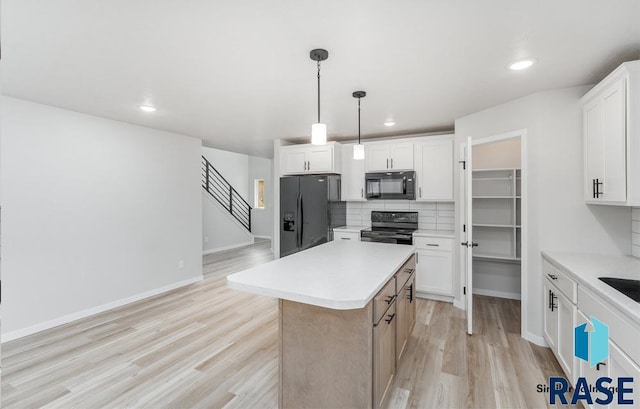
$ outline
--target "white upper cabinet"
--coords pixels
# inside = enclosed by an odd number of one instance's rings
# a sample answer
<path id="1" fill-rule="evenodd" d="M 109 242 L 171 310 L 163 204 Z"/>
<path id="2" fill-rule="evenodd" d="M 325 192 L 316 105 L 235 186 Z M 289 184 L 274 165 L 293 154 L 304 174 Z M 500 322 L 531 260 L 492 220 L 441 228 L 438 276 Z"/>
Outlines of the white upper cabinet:
<path id="1" fill-rule="evenodd" d="M 416 143 L 414 147 L 415 155 L 415 165 L 417 184 L 416 201 L 436 201 L 453 200 L 453 140 L 451 136 L 444 139 L 440 139 Z"/>
<path id="2" fill-rule="evenodd" d="M 331 142 L 326 145 L 318 146 L 309 144 L 286 146 L 281 148 L 281 171 L 282 175 L 302 174 L 327 173 L 340 173 L 341 168 L 340 165 L 340 145 L 334 142 Z"/>
<path id="3" fill-rule="evenodd" d="M 341 194 L 342 200 L 349 201 L 366 201 L 365 194 L 365 160 L 353 160 L 353 144 L 352 144 L 342 146 L 342 175 L 341 180 L 342 190 Z"/>
<path id="4" fill-rule="evenodd" d="M 366 172 L 375 171 L 404 170 L 414 170 L 414 164 L 413 143 L 408 142 L 390 143 L 373 143 L 365 146 Z"/>
<path id="5" fill-rule="evenodd" d="M 623 64 L 585 95 L 581 100 L 583 107 L 584 177 L 584 193 L 586 202 L 592 204 L 635 206 L 640 205 L 640 60 Z"/>

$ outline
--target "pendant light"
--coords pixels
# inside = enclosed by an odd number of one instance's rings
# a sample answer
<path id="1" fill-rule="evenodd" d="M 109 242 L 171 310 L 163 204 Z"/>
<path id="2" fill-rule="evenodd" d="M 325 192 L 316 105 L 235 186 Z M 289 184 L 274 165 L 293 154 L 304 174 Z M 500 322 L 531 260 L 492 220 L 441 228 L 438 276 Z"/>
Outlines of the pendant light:
<path id="1" fill-rule="evenodd" d="M 366 96 L 366 91 L 356 91 L 352 93 L 353 97 L 358 99 L 358 142 L 353 148 L 353 160 L 363 160 L 365 157 L 365 151 L 364 146 L 361 142 L 361 138 L 360 103 L 361 98 Z"/>
<path id="2" fill-rule="evenodd" d="M 320 122 L 320 62 L 328 59 L 328 51 L 323 49 L 315 49 L 310 52 L 310 58 L 317 62 L 317 75 L 318 97 L 318 104 L 317 108 L 318 114 L 318 118 L 317 123 L 312 125 L 312 144 L 317 145 L 322 145 L 326 144 L 327 140 L 326 124 Z"/>

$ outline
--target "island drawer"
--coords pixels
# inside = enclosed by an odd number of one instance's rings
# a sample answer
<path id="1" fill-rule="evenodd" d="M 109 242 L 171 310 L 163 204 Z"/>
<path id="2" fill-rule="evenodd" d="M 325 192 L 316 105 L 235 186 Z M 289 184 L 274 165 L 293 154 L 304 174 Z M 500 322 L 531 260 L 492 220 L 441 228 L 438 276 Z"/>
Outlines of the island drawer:
<path id="1" fill-rule="evenodd" d="M 396 296 L 396 280 L 394 275 L 394 277 L 387 282 L 387 283 L 373 299 L 373 324 L 377 324 L 384 315 L 387 310 L 390 306 L 395 300 Z"/>
<path id="2" fill-rule="evenodd" d="M 416 270 L 416 259 L 415 254 L 408 259 L 398 271 L 396 275 L 397 279 L 397 291 L 399 292 L 400 290 L 409 279 Z"/>

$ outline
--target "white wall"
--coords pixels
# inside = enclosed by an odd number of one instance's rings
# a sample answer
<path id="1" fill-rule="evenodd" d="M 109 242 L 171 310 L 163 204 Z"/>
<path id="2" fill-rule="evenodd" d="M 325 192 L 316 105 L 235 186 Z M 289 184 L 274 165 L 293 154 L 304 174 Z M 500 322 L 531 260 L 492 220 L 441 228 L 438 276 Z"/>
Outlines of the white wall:
<path id="1" fill-rule="evenodd" d="M 202 271 L 200 237 L 201 233 L 200 140 L 194 138 L 127 124 L 15 99 L 2 97 L 1 151 L 3 308 L 2 327 L 3 340 L 14 338 L 153 292 L 201 279 Z M 184 261 L 184 268 L 179 268 L 179 259 Z"/>
<path id="2" fill-rule="evenodd" d="M 521 168 L 521 147 L 520 138 L 512 138 L 496 142 L 473 146 L 473 170 L 486 169 L 500 169 Z"/>
<path id="3" fill-rule="evenodd" d="M 251 204 L 251 200 L 249 200 L 249 189 L 248 185 L 249 171 L 249 156 L 241 154 L 212 148 L 202 147 L 202 155 L 213 165 L 244 199 Z"/>
<path id="4" fill-rule="evenodd" d="M 524 128 L 528 131 L 527 139 L 529 175 L 528 204 L 528 277 L 529 307 L 527 311 L 527 331 L 537 337 L 542 337 L 542 280 L 540 251 L 544 249 L 575 251 L 591 253 L 630 254 L 630 208 L 608 206 L 588 206 L 583 203 L 582 183 L 583 171 L 582 128 L 582 115 L 578 100 L 590 87 L 576 87 L 539 93 L 509 102 L 456 120 L 456 148 L 454 152 L 458 156 L 460 144 L 466 141 L 467 136 L 479 137 L 490 136 Z M 455 288 L 456 296 L 460 300 L 462 287 L 459 274 Z M 458 186 L 460 169 L 456 168 L 455 182 Z M 454 189 L 459 201 L 459 186 Z M 461 216 L 458 209 L 457 221 Z M 461 231 L 457 229 L 458 239 Z M 458 253 L 455 261 L 460 260 Z"/>
<path id="5" fill-rule="evenodd" d="M 252 232 L 255 236 L 268 237 L 273 237 L 273 191 L 272 160 L 263 158 L 249 156 L 249 176 L 248 180 L 249 186 L 249 203 L 254 206 L 255 185 L 254 180 L 261 179 L 265 180 L 264 195 L 264 209 L 258 209 L 254 208 L 252 212 Z"/>

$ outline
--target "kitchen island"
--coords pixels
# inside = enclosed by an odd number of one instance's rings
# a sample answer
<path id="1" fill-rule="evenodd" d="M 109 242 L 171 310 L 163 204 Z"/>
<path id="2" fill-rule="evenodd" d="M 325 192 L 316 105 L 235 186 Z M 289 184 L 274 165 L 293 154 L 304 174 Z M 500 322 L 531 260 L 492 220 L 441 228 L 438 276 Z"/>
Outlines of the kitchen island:
<path id="1" fill-rule="evenodd" d="M 415 322 L 415 250 L 412 246 L 365 242 L 334 241 L 262 265 L 227 277 L 229 288 L 279 298 L 280 365 L 279 408 L 378 408 L 385 402 L 398 363 Z"/>

